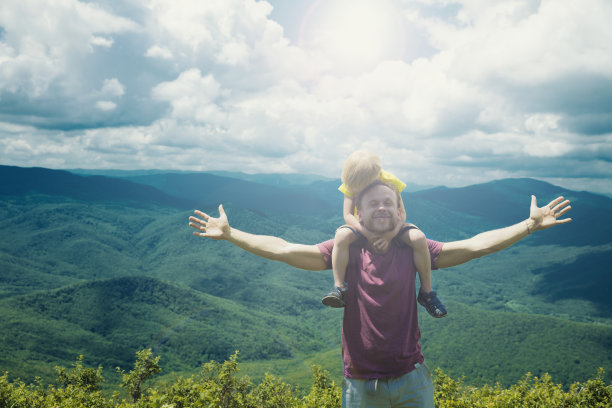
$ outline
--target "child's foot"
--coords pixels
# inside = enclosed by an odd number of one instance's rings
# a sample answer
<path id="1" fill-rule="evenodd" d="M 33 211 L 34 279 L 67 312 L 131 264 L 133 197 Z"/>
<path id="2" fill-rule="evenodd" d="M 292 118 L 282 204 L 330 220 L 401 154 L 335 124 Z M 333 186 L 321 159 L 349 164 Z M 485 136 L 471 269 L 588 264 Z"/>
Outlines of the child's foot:
<path id="1" fill-rule="evenodd" d="M 322 298 L 322 303 L 327 306 L 334 308 L 340 308 L 345 307 L 344 294 L 348 288 L 335 286 L 333 290 Z"/>
<path id="2" fill-rule="evenodd" d="M 447 315 L 447 312 L 445 307 L 437 296 L 437 293 L 434 291 L 428 292 L 424 292 L 420 291 L 417 299 L 418 303 L 422 305 L 426 309 L 429 314 L 435 318 L 441 318 Z"/>

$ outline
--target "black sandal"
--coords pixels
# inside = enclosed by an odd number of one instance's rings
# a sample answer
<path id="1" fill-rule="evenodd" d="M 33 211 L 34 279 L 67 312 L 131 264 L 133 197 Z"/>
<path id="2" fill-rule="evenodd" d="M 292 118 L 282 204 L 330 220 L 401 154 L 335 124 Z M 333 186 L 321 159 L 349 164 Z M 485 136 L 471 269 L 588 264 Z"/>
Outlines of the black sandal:
<path id="1" fill-rule="evenodd" d="M 445 307 L 437 296 L 437 292 L 433 291 L 427 293 L 420 291 L 417 299 L 418 303 L 422 305 L 426 309 L 429 314 L 435 318 L 441 318 L 446 316 L 447 312 Z"/>
<path id="2" fill-rule="evenodd" d="M 345 307 L 344 295 L 348 287 L 339 287 L 335 286 L 333 290 L 322 298 L 322 303 L 326 306 L 334 308 L 341 308 Z"/>

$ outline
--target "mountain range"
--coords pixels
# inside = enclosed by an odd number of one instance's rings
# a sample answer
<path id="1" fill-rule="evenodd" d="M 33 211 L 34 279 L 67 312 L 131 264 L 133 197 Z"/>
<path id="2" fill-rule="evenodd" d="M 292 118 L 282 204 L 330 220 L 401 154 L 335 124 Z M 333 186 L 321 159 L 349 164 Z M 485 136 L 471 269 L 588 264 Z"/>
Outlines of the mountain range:
<path id="1" fill-rule="evenodd" d="M 193 238 L 186 220 L 196 207 L 215 216 L 218 203 L 223 203 L 232 225 L 249 232 L 280 236 L 293 242 L 316 243 L 332 237 L 336 227 L 342 223 L 339 181 L 268 175 L 257 181 L 253 175 L 194 173 L 116 173 L 113 177 L 39 168 L 0 167 L 0 349 L 0 369 L 22 379 L 52 379 L 54 365 L 69 365 L 80 353 L 91 366 L 104 365 L 110 379 L 115 366 L 128 367 L 137 349 L 150 347 L 161 355 L 166 372 L 193 370 L 209 359 L 224 360 L 237 349 L 248 370 L 256 376 L 268 370 L 298 384 L 309 379 L 310 371 L 302 362 L 313 361 L 340 377 L 339 349 L 341 312 L 321 307 L 320 298 L 332 284 L 331 272 L 306 272 L 250 255 L 226 243 Z M 488 229 L 499 228 L 528 218 L 530 195 L 535 193 L 541 206 L 561 194 L 572 200 L 572 223 L 536 233 L 505 251 L 450 269 L 434 272 L 434 285 L 449 307 L 449 318 L 434 321 L 420 309 L 423 349 L 429 365 L 474 383 L 513 383 L 528 371 L 535 373 L 550 372 L 554 380 L 568 384 L 591 377 L 600 365 L 612 374 L 612 301 L 610 297 L 612 254 L 612 199 L 595 194 L 573 191 L 532 179 L 508 179 L 460 188 L 439 187 L 402 193 L 409 219 L 431 238 L 443 241 L 462 239 Z"/>

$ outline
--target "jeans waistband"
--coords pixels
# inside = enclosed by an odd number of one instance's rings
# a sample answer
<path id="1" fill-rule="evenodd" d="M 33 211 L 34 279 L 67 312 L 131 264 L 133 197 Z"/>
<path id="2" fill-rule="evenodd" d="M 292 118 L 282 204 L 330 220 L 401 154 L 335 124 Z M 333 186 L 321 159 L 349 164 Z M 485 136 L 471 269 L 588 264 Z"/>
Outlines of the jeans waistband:
<path id="1" fill-rule="evenodd" d="M 366 386 L 366 392 L 370 395 L 372 395 L 376 393 L 378 389 L 379 382 L 386 382 L 394 380 L 403 376 L 407 374 L 408 373 L 406 373 L 399 376 L 392 377 L 378 378 L 371 379 L 367 381 Z M 417 363 L 415 364 L 414 365 L 414 369 L 419 369 L 422 365 L 421 363 Z"/>

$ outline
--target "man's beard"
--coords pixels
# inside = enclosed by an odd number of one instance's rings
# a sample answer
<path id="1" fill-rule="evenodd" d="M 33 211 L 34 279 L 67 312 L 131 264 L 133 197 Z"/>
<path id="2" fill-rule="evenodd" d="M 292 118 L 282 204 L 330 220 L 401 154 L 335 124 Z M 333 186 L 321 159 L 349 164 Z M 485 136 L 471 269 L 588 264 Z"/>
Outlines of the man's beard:
<path id="1" fill-rule="evenodd" d="M 376 212 L 369 218 L 362 223 L 364 227 L 371 232 L 376 233 L 384 233 L 393 230 L 397 224 L 398 220 L 393 215 L 386 211 L 379 211 L 381 212 Z"/>

